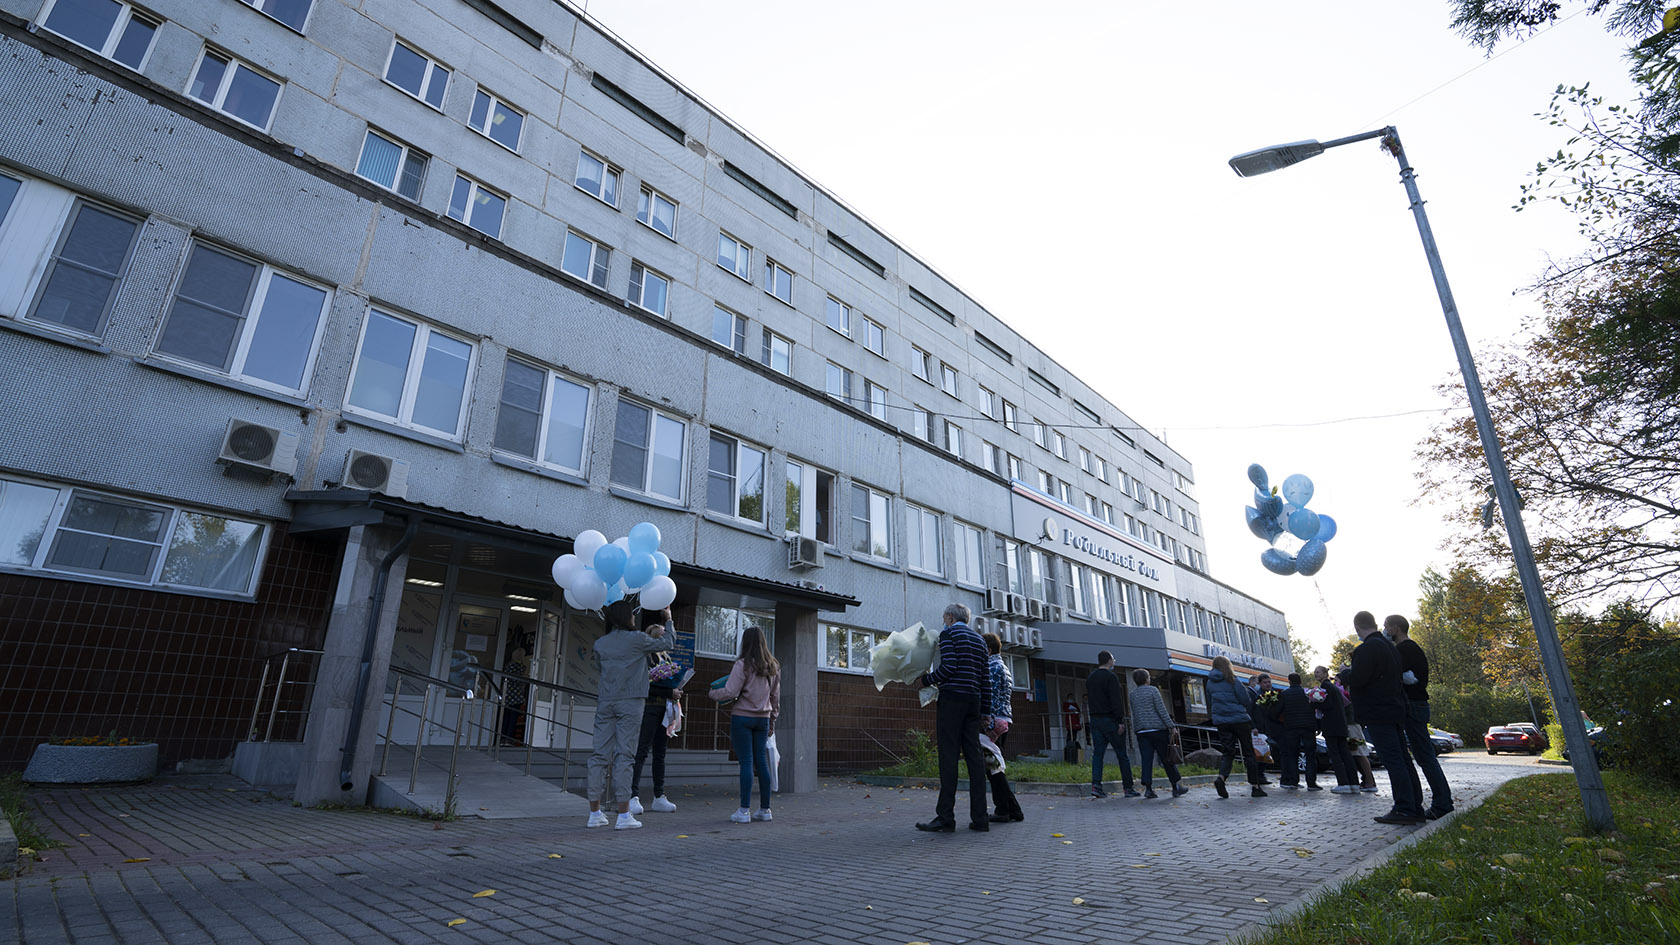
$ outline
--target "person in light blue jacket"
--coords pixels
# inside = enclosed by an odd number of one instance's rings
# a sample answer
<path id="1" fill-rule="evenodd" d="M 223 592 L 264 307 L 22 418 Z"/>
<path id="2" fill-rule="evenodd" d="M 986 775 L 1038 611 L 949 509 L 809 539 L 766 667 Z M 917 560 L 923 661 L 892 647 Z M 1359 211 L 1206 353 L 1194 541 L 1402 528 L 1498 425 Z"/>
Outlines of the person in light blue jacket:
<path id="1" fill-rule="evenodd" d="M 1232 771 L 1234 758 L 1241 754 L 1253 798 L 1267 795 L 1260 785 L 1261 772 L 1251 747 L 1253 698 L 1247 687 L 1236 676 L 1227 657 L 1216 656 L 1206 686 L 1209 703 L 1210 721 L 1220 734 L 1222 756 L 1218 774 L 1214 782 L 1215 790 L 1221 798 L 1228 798 L 1226 779 Z"/>

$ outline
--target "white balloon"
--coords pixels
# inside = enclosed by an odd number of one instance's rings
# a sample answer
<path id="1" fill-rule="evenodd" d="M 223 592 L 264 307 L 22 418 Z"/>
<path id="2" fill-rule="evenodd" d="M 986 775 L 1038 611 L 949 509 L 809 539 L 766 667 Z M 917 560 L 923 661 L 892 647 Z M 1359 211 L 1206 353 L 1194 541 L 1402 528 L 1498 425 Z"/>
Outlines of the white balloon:
<path id="1" fill-rule="evenodd" d="M 639 600 L 641 607 L 645 610 L 660 610 L 668 606 L 674 601 L 677 589 L 675 584 L 668 576 L 658 576 L 653 579 L 640 590 Z"/>
<path id="2" fill-rule="evenodd" d="M 558 557 L 552 565 L 551 574 L 556 584 L 563 588 L 568 587 L 575 578 L 577 573 L 581 568 L 581 562 L 575 554 L 566 554 Z"/>
<path id="3" fill-rule="evenodd" d="M 592 569 L 586 569 L 574 582 L 569 591 L 583 610 L 597 610 L 606 603 L 608 592 L 607 586 Z"/>
<path id="4" fill-rule="evenodd" d="M 564 590 L 564 598 L 567 605 L 576 610 L 582 610 L 586 609 L 582 605 L 575 597 L 573 592 L 569 587 Z"/>
<path id="5" fill-rule="evenodd" d="M 617 546 L 629 553 L 629 540 L 627 536 L 622 536 L 610 542 L 614 545 Z"/>
<path id="6" fill-rule="evenodd" d="M 585 562 L 592 562 L 595 554 L 599 549 L 608 543 L 606 537 L 598 530 L 590 529 L 582 532 L 574 540 L 574 551 L 577 557 Z"/>

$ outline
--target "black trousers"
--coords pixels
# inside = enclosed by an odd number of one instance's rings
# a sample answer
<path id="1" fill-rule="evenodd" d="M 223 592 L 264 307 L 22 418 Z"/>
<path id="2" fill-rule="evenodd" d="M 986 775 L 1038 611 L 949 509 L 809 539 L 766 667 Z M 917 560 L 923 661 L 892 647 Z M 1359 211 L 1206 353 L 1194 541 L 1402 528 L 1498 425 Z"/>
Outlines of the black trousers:
<path id="1" fill-rule="evenodd" d="M 1000 815 L 1024 818 L 1024 813 L 1009 784 L 1006 772 L 1001 771 L 988 776 L 996 812 Z M 1008 737 L 1007 733 L 993 738 L 1001 751 Z"/>
<path id="2" fill-rule="evenodd" d="M 633 767 L 631 791 L 633 797 L 639 794 L 638 789 L 644 763 L 651 750 L 654 793 L 656 797 L 664 795 L 665 765 L 668 736 L 664 729 L 663 721 L 666 704 L 662 701 L 656 705 L 649 702 L 644 708 Z"/>
<path id="3" fill-rule="evenodd" d="M 1257 785 L 1263 780 L 1260 766 L 1252 747 L 1252 729 L 1248 723 L 1229 723 L 1216 726 L 1221 738 L 1221 760 L 1217 776 L 1223 780 L 1231 774 L 1235 759 L 1240 756 L 1243 762 L 1248 782 L 1252 785 Z"/>
<path id="4" fill-rule="evenodd" d="M 1306 757 L 1305 764 L 1306 779 L 1309 785 L 1315 785 L 1317 780 L 1316 739 L 1314 730 L 1284 727 L 1281 732 L 1281 757 L 1277 758 L 1280 768 L 1280 783 L 1288 785 L 1299 785 L 1301 771 L 1299 760 L 1304 747 Z"/>
<path id="5" fill-rule="evenodd" d="M 986 796 L 987 775 L 979 739 L 981 724 L 980 704 L 978 698 L 965 698 L 943 694 L 937 700 L 936 733 L 940 787 L 935 816 L 955 824 L 954 812 L 959 760 L 966 763 L 969 776 L 970 822 L 980 824 L 989 824 Z"/>
<path id="6" fill-rule="evenodd" d="M 1348 742 L 1347 735 L 1325 735 L 1328 756 L 1337 779 L 1338 786 L 1353 785 L 1358 786 L 1360 778 Z"/>

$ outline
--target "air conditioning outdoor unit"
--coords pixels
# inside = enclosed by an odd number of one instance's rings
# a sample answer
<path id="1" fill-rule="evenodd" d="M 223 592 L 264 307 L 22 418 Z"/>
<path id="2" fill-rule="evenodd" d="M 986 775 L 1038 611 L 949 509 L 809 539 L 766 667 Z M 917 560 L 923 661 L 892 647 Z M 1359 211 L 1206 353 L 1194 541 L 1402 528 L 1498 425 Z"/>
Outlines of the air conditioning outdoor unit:
<path id="1" fill-rule="evenodd" d="M 1026 599 L 1023 595 L 1010 593 L 1006 595 L 1006 612 L 1013 615 L 1024 616 L 1027 614 L 1027 603 Z"/>
<path id="2" fill-rule="evenodd" d="M 822 568 L 824 564 L 821 542 L 815 539 L 791 535 L 788 539 L 788 568 L 802 570 Z"/>
<path id="3" fill-rule="evenodd" d="M 1024 625 L 1016 624 L 1009 624 L 1009 635 L 1007 642 L 1013 647 L 1024 647 L 1028 634 L 1028 629 Z"/>
<path id="4" fill-rule="evenodd" d="M 983 634 L 994 629 L 985 617 L 973 617 L 970 622 L 971 627 L 975 632 L 983 635 Z"/>
<path id="5" fill-rule="evenodd" d="M 237 419 L 229 419 L 217 461 L 227 466 L 290 475 L 295 472 L 298 434 L 259 424 Z"/>
<path id="6" fill-rule="evenodd" d="M 354 449 L 347 454 L 341 485 L 351 488 L 377 492 L 396 498 L 405 498 L 409 465 L 408 461 Z"/>
<path id="7" fill-rule="evenodd" d="M 1039 650 L 1043 649 L 1043 634 L 1041 629 L 1037 628 L 1028 628 L 1029 633 L 1028 648 L 1035 650 Z"/>
<path id="8" fill-rule="evenodd" d="M 986 595 L 985 612 L 993 614 L 1007 612 L 1007 593 L 999 588 L 987 589 Z"/>
<path id="9" fill-rule="evenodd" d="M 1050 622 L 1062 622 L 1064 618 L 1064 608 L 1059 605 L 1051 604 L 1046 606 L 1046 619 Z"/>
<path id="10" fill-rule="evenodd" d="M 1045 613 L 1045 603 L 1038 599 L 1028 599 L 1026 615 L 1031 620 L 1040 620 L 1044 619 Z"/>

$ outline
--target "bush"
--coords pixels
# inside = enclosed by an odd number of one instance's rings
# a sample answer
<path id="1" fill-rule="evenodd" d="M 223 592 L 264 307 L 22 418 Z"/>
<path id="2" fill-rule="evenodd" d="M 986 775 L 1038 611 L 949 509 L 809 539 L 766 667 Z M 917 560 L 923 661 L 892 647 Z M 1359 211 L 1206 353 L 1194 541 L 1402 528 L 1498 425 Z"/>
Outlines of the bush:
<path id="1" fill-rule="evenodd" d="M 1680 640 L 1670 640 L 1650 645 L 1644 649 L 1603 660 L 1589 673 L 1583 673 L 1576 679 L 1581 703 L 1595 721 L 1607 729 L 1601 751 L 1612 758 L 1622 752 L 1637 753 L 1638 769 L 1669 783 L 1680 783 L 1680 742 L 1674 735 L 1680 728 L 1680 706 L 1673 701 L 1680 692 Z"/>
<path id="2" fill-rule="evenodd" d="M 1482 737 L 1489 727 L 1534 718 L 1523 690 L 1491 689 L 1483 686 L 1448 687 L 1431 687 L 1431 725 L 1459 734 L 1465 739 L 1466 747 L 1480 747 Z M 1549 706 L 1542 699 L 1535 701 L 1534 710 L 1544 722 L 1549 717 Z"/>

